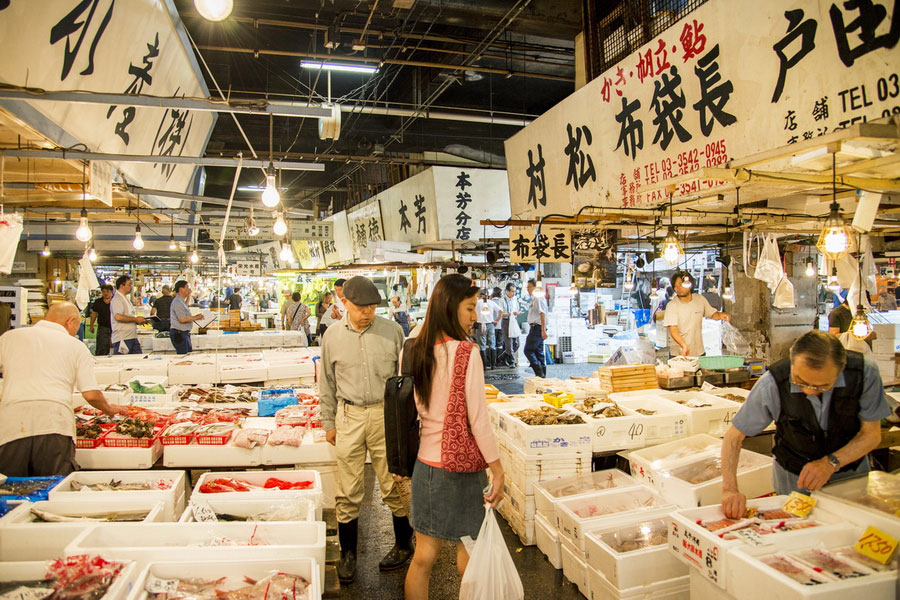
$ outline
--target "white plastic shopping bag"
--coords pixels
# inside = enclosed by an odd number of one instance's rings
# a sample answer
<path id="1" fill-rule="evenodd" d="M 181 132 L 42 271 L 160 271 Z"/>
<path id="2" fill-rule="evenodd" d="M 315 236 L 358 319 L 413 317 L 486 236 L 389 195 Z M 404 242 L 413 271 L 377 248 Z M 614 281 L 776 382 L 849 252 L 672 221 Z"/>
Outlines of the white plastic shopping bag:
<path id="1" fill-rule="evenodd" d="M 469 561 L 460 586 L 460 600 L 524 600 L 524 592 L 522 584 L 496 520 L 494 509 L 486 507 L 486 513 L 480 530 L 469 557 Z"/>
<path id="2" fill-rule="evenodd" d="M 762 252 L 758 259 L 754 277 L 765 282 L 770 291 L 774 292 L 782 278 L 784 277 L 784 273 L 775 235 L 767 233 Z"/>
<path id="3" fill-rule="evenodd" d="M 514 339 L 518 338 L 522 335 L 522 331 L 520 326 L 515 316 L 510 315 L 509 319 L 508 332 L 509 337 Z"/>
<path id="4" fill-rule="evenodd" d="M 786 275 L 784 275 L 775 290 L 773 304 L 775 308 L 786 309 L 795 308 L 794 287 L 792 283 Z"/>

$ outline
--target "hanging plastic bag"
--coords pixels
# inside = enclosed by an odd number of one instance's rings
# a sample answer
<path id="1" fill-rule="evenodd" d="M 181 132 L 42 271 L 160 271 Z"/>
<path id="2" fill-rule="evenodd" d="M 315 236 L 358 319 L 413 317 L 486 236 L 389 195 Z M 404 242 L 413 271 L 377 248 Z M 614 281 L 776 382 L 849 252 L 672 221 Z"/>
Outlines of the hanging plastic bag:
<path id="1" fill-rule="evenodd" d="M 751 357 L 752 351 L 750 345 L 738 329 L 726 321 L 721 321 L 722 333 L 722 341 L 730 355 L 739 356 L 743 356 L 747 358 Z"/>
<path id="2" fill-rule="evenodd" d="M 494 509 L 486 507 L 485 516 L 477 538 L 471 551 L 467 567 L 460 585 L 460 600 L 524 600 L 523 586 L 500 529 L 496 521 Z"/>
<path id="3" fill-rule="evenodd" d="M 0 273 L 6 274 L 10 274 L 16 251 L 23 229 L 23 225 L 21 217 L 17 214 L 2 214 L 0 217 Z"/>
<path id="4" fill-rule="evenodd" d="M 765 239 L 762 253 L 758 259 L 754 277 L 766 283 L 767 287 L 773 292 L 775 291 L 784 274 L 775 236 L 774 234 L 768 234 Z"/>
<path id="5" fill-rule="evenodd" d="M 509 316 L 508 334 L 509 338 L 514 339 L 518 339 L 522 334 L 522 330 L 516 317 L 514 316 Z"/>
<path id="6" fill-rule="evenodd" d="M 775 308 L 784 309 L 795 308 L 794 287 L 787 276 L 783 276 L 781 280 L 776 287 L 773 301 L 773 305 Z"/>

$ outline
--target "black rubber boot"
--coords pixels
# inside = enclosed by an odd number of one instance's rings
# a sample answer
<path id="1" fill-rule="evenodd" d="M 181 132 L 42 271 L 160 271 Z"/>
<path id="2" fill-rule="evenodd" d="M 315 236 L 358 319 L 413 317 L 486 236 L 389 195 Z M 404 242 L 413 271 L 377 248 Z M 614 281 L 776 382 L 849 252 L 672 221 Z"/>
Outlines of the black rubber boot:
<path id="1" fill-rule="evenodd" d="M 395 544 L 392 548 L 379 564 L 380 571 L 390 571 L 402 568 L 412 555 L 412 550 L 411 543 L 413 531 L 406 516 L 400 517 L 392 516 L 395 536 Z"/>
<path id="2" fill-rule="evenodd" d="M 338 523 L 338 533 L 341 549 L 341 557 L 337 568 L 338 578 L 341 583 L 352 583 L 355 578 L 357 555 L 358 529 L 358 518 L 346 523 Z"/>
<path id="3" fill-rule="evenodd" d="M 488 364 L 485 350 L 479 350 L 483 365 L 483 369 L 486 370 L 488 369 Z"/>
<path id="4" fill-rule="evenodd" d="M 488 356 L 491 369 L 496 369 L 498 365 L 497 364 L 497 350 L 491 347 L 488 351 Z"/>

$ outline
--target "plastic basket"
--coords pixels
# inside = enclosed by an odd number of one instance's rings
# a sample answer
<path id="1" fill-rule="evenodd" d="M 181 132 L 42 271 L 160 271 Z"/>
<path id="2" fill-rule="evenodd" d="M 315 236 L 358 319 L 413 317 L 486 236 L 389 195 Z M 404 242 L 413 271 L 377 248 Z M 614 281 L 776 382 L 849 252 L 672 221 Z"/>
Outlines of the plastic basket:
<path id="1" fill-rule="evenodd" d="M 744 364 L 744 357 L 740 356 L 726 355 L 721 356 L 702 356 L 698 357 L 700 369 L 721 370 L 740 367 Z"/>
<path id="2" fill-rule="evenodd" d="M 110 434 L 114 433 L 114 430 L 103 435 L 103 444 L 105 447 L 118 448 L 150 448 L 159 438 L 161 429 L 157 429 L 154 433 L 153 437 L 149 438 L 127 438 L 111 437 Z"/>
<path id="3" fill-rule="evenodd" d="M 83 449 L 94 449 L 103 445 L 104 439 L 109 430 L 105 428 L 97 438 L 75 438 L 76 448 Z"/>
<path id="4" fill-rule="evenodd" d="M 558 408 L 562 408 L 563 405 L 574 402 L 574 396 L 570 393 L 557 393 L 551 392 L 543 394 L 544 402 Z"/>
<path id="5" fill-rule="evenodd" d="M 194 433 L 188 433 L 186 434 L 180 435 L 160 436 L 161 443 L 165 446 L 172 445 L 189 445 L 194 437 Z"/>
<path id="6" fill-rule="evenodd" d="M 221 435 L 196 435 L 195 439 L 198 445 L 224 445 L 228 442 L 232 435 L 233 431 L 229 431 Z"/>

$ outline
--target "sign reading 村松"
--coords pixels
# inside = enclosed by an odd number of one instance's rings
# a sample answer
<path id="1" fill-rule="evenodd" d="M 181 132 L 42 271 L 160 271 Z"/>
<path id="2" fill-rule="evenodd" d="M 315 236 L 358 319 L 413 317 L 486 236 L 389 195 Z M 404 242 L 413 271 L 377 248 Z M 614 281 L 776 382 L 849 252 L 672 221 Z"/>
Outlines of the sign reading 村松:
<path id="1" fill-rule="evenodd" d="M 542 227 L 539 236 L 535 228 L 511 228 L 509 240 L 510 261 L 516 263 L 554 263 L 571 262 L 572 258 L 571 233 L 569 229 L 555 229 L 547 227 Z"/>
<path id="2" fill-rule="evenodd" d="M 857 122 L 873 120 L 900 113 L 900 77 L 897 66 L 900 14 L 896 1 L 843 2 L 834 0 L 758 0 L 754 2 L 708 1 L 505 142 L 512 216 L 516 218 L 557 213 L 572 214 L 585 205 L 628 206 L 655 205 L 664 200 L 664 183 L 705 168 L 721 165 L 729 160 L 821 136 Z M 678 183 L 678 194 L 701 194 L 720 182 L 695 179 Z"/>

